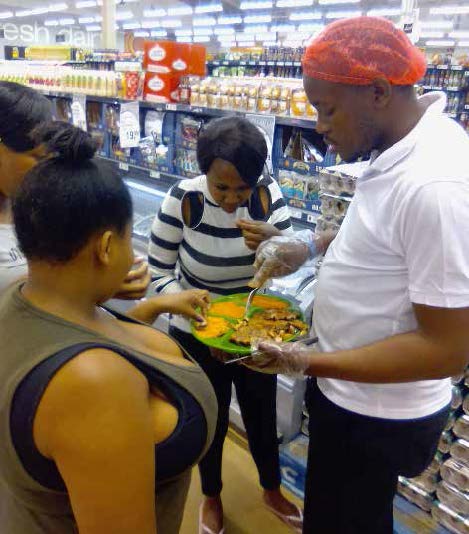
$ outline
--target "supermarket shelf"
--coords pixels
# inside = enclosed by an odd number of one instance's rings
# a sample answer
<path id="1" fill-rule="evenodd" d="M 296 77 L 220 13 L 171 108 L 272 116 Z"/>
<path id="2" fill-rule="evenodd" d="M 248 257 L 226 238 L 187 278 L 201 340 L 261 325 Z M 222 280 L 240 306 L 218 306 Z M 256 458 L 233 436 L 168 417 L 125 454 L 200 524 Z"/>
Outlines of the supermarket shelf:
<path id="1" fill-rule="evenodd" d="M 469 72 L 469 68 L 464 67 L 460 65 L 435 65 L 429 64 L 428 66 L 427 64 L 427 69 L 442 70 L 462 71 L 465 70 Z"/>
<path id="2" fill-rule="evenodd" d="M 462 92 L 467 90 L 467 87 L 452 86 L 446 87 L 441 86 L 423 85 L 424 86 L 420 86 L 425 90 L 441 91 L 446 92 Z"/>
<path id="3" fill-rule="evenodd" d="M 216 61 L 207 62 L 207 66 L 210 67 L 227 66 L 234 67 L 243 66 L 254 67 L 267 66 L 290 67 L 301 67 L 302 65 L 300 61 L 258 61 L 226 60 L 214 60 Z"/>
<path id="4" fill-rule="evenodd" d="M 250 112 L 231 110 L 226 110 L 181 104 L 164 103 L 160 103 L 144 101 L 139 101 L 141 107 L 145 109 L 154 109 L 160 111 L 172 111 L 190 113 L 195 115 L 211 117 L 217 117 L 233 115 L 241 116 L 262 114 L 262 112 Z M 276 124 L 304 128 L 314 128 L 316 124 L 315 120 L 284 116 L 276 116 Z M 133 101 L 124 99 L 91 95 L 86 95 L 87 100 L 97 102 L 116 104 L 129 102 Z M 74 94 L 70 93 L 49 91 L 40 91 L 45 95 L 53 97 L 68 98 L 73 98 Z"/>

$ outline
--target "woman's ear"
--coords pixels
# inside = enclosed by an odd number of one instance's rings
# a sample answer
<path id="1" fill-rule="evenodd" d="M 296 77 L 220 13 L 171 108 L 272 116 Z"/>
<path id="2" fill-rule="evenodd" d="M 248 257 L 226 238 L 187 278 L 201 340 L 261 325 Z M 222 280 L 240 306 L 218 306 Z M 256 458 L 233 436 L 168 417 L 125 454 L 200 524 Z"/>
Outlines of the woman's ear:
<path id="1" fill-rule="evenodd" d="M 96 238 L 96 243 L 95 248 L 96 252 L 96 256 L 99 263 L 104 266 L 108 266 L 111 261 L 112 250 L 114 238 L 113 231 L 107 230 Z"/>

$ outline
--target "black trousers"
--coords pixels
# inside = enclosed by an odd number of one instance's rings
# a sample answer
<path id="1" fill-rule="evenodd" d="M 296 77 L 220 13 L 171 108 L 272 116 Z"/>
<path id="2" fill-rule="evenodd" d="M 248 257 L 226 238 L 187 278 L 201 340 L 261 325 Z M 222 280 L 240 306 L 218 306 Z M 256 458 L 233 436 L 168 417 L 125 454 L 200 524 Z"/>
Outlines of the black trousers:
<path id="1" fill-rule="evenodd" d="M 240 364 L 225 365 L 212 357 L 208 348 L 191 335 L 171 326 L 170 334 L 200 365 L 213 385 L 217 397 L 219 412 L 214 440 L 206 455 L 199 464 L 203 494 L 210 497 L 219 495 L 222 489 L 222 459 L 223 447 L 229 424 L 229 409 L 231 400 L 232 384 L 234 383 L 243 421 L 246 429 L 250 450 L 257 467 L 261 484 L 264 489 L 271 490 L 279 488 L 281 481 L 280 477 L 279 456 L 276 422 L 276 397 L 277 379 L 275 375 L 267 375 L 250 370 Z"/>
<path id="2" fill-rule="evenodd" d="M 310 379 L 307 392 L 307 404 L 310 415 L 310 438 L 305 496 L 305 507 L 304 534 L 393 534 L 393 499 L 397 489 L 398 476 L 414 477 L 421 473 L 430 463 L 436 451 L 439 438 L 448 418 L 449 411 L 448 407 L 429 417 L 411 420 L 392 420 L 367 417 L 343 409 L 328 400 L 320 391 L 315 381 Z"/>

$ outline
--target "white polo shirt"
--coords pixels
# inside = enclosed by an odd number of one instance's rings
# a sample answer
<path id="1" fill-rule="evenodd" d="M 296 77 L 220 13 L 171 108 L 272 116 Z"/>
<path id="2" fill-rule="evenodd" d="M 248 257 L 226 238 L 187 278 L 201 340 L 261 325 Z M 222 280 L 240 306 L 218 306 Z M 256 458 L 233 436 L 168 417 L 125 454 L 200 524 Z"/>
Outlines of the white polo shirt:
<path id="1" fill-rule="evenodd" d="M 429 93 L 420 100 L 429 103 L 427 110 L 415 128 L 403 139 L 371 161 L 357 183 L 356 193 L 337 237 L 329 249 L 320 272 L 314 308 L 314 327 L 319 338 L 321 350 L 328 352 L 356 348 L 399 334 L 415 330 L 417 324 L 411 303 L 447 308 L 469 307 L 469 137 L 458 124 L 443 114 L 447 99 L 443 93 Z M 339 406 L 364 415 L 392 419 L 407 419 L 423 417 L 434 413 L 449 403 L 451 396 L 450 379 L 397 384 L 369 384 L 321 378 L 317 383 L 325 396 Z"/>

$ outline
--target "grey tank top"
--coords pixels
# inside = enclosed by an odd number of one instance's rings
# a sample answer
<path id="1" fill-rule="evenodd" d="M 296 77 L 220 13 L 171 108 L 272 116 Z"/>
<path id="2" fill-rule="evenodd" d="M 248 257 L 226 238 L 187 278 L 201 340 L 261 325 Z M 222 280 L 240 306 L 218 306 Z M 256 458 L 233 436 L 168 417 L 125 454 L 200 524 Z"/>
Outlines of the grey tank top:
<path id="1" fill-rule="evenodd" d="M 201 458 L 212 442 L 217 418 L 217 401 L 209 380 L 198 366 L 179 366 L 150 356 L 121 345 L 99 334 L 38 309 L 32 305 L 21 295 L 20 284 L 15 284 L 6 290 L 0 297 L 0 382 L 3 386 L 0 390 L 0 486 L 0 534 L 74 534 L 78 532 L 67 493 L 47 489 L 34 480 L 24 468 L 14 447 L 10 427 L 10 417 L 13 398 L 18 386 L 34 367 L 60 351 L 81 343 L 95 343 L 122 349 L 146 365 L 166 376 L 191 394 L 203 410 L 207 425 L 207 441 Z M 188 485 L 188 474 L 184 473 L 179 479 L 158 483 L 156 493 L 158 534 L 178 534 Z"/>

